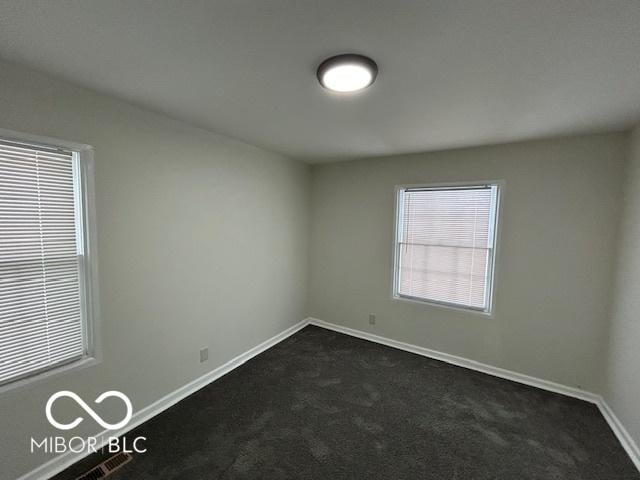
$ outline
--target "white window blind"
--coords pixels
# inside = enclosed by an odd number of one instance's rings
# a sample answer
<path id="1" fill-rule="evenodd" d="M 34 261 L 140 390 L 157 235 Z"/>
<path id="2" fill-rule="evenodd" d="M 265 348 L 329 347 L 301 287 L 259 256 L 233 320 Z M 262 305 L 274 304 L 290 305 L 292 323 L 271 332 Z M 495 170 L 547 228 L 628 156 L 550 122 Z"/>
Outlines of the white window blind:
<path id="1" fill-rule="evenodd" d="M 0 140 L 0 385 L 83 357 L 86 350 L 82 290 L 83 235 L 82 230 L 78 160 L 72 151 Z"/>
<path id="2" fill-rule="evenodd" d="M 465 187 L 401 189 L 398 194 L 395 295 L 401 297 L 422 300 L 484 311 L 489 311 L 492 282 L 498 190 L 497 184 Z"/>

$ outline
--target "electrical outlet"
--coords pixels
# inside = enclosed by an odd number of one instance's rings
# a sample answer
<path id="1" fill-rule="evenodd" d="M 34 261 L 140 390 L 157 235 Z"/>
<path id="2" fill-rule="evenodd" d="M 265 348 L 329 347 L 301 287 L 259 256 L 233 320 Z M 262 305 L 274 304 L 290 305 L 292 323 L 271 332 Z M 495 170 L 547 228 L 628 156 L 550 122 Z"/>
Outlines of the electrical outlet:
<path id="1" fill-rule="evenodd" d="M 208 360 L 208 347 L 207 347 L 200 349 L 200 363 L 202 363 Z"/>
<path id="2" fill-rule="evenodd" d="M 369 314 L 369 324 L 374 325 L 376 322 L 376 315 L 374 314 Z"/>

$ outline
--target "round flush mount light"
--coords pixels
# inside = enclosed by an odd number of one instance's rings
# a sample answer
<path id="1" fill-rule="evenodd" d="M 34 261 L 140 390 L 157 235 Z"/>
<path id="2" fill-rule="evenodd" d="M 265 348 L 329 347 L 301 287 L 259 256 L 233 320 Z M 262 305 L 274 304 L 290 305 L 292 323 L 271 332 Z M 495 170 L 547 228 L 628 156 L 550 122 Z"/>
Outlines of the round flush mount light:
<path id="1" fill-rule="evenodd" d="M 341 54 L 327 59 L 320 64 L 317 70 L 317 77 L 321 85 L 329 90 L 342 93 L 357 92 L 369 86 L 375 81 L 378 71 L 377 64 L 371 59 L 365 56 L 356 54 Z"/>

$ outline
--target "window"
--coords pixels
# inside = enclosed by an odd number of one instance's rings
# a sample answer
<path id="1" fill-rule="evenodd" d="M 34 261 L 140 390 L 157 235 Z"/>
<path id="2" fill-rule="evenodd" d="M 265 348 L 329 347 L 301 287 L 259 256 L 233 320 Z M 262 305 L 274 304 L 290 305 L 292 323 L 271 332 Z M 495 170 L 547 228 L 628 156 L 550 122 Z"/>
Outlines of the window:
<path id="1" fill-rule="evenodd" d="M 492 285 L 495 250 L 499 188 L 497 184 L 464 186 L 400 188 L 397 193 L 394 287 L 394 297 L 416 300 L 486 312 L 491 310 Z"/>
<path id="2" fill-rule="evenodd" d="M 81 163 L 82 152 L 49 145 L 40 145 L 0 139 L 0 385 L 8 383 L 86 358 L 92 353 L 90 314 L 90 267 L 87 257 L 86 187 L 83 183 L 86 169 Z"/>

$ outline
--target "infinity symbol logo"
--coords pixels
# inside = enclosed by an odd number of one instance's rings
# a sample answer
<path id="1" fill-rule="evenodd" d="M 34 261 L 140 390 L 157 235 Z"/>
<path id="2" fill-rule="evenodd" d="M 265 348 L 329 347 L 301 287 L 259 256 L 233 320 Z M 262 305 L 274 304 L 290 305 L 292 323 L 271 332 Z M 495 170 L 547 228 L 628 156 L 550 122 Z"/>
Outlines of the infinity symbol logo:
<path id="1" fill-rule="evenodd" d="M 59 391 L 50 397 L 46 404 L 46 416 L 49 422 L 55 427 L 61 430 L 69 430 L 74 428 L 84 420 L 81 416 L 77 418 L 69 424 L 63 424 L 56 421 L 51 414 L 51 409 L 53 404 L 58 398 L 65 397 L 71 398 L 81 407 L 100 425 L 105 429 L 112 430 L 116 430 L 125 426 L 130 420 L 132 416 L 132 405 L 128 397 L 124 394 L 118 391 L 108 391 L 101 394 L 95 401 L 98 405 L 107 398 L 112 397 L 120 398 L 125 404 L 127 411 L 125 418 L 118 423 L 112 424 L 106 422 L 86 403 L 76 394 L 70 391 Z"/>

